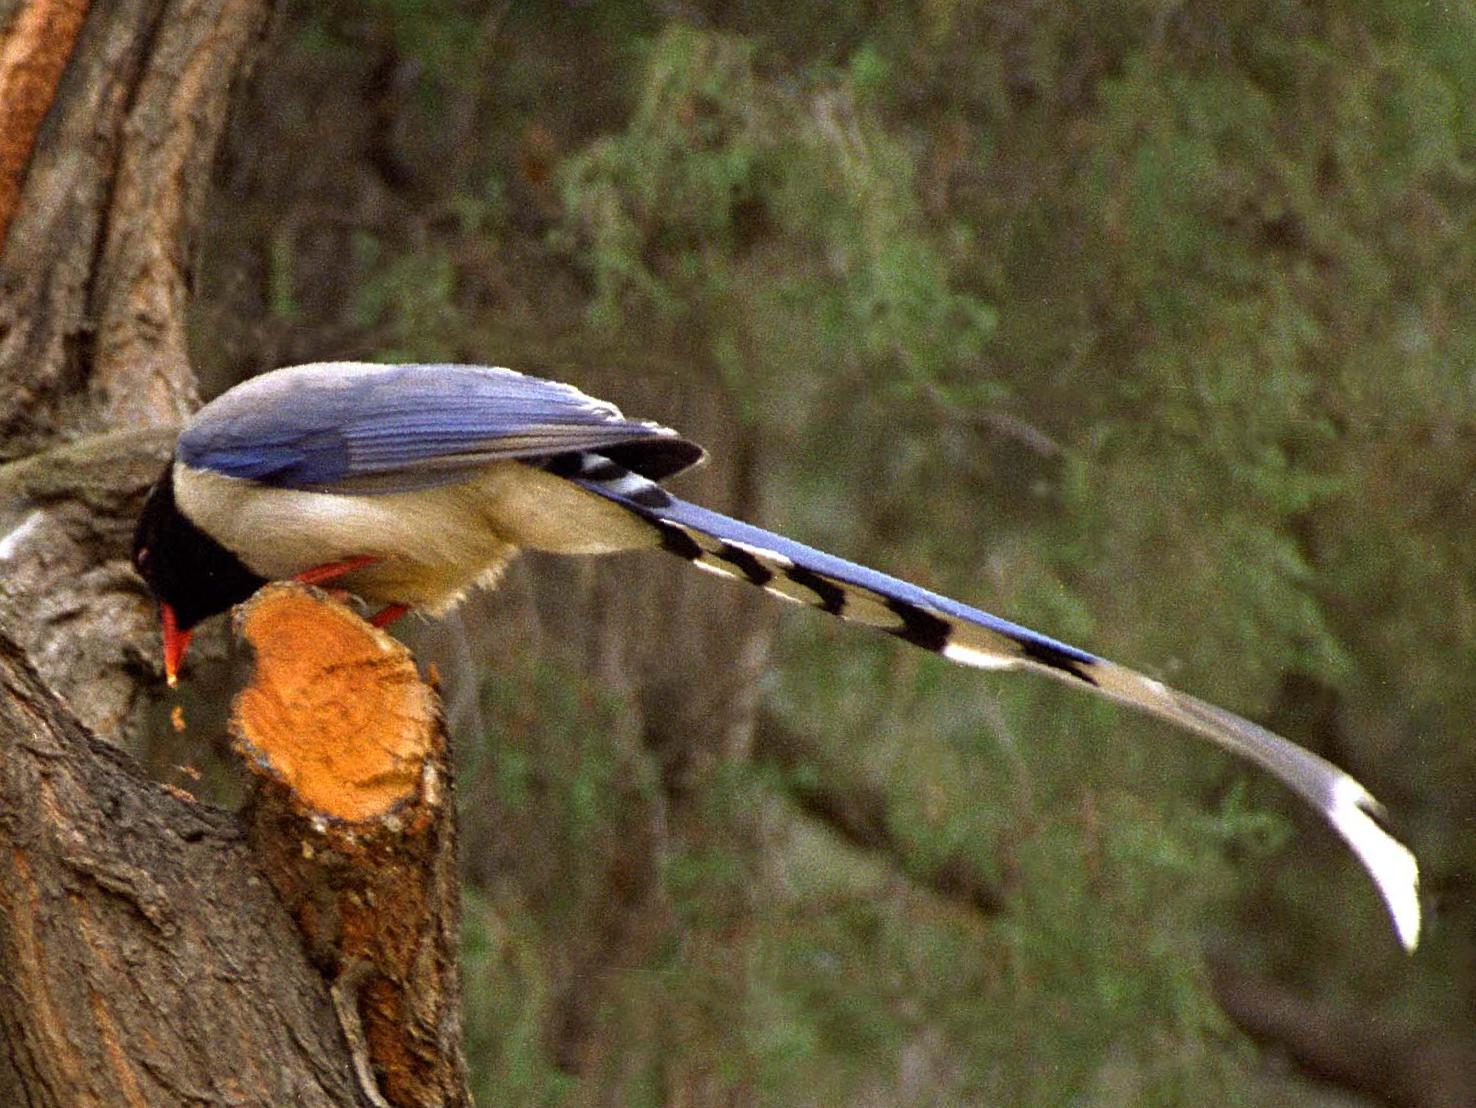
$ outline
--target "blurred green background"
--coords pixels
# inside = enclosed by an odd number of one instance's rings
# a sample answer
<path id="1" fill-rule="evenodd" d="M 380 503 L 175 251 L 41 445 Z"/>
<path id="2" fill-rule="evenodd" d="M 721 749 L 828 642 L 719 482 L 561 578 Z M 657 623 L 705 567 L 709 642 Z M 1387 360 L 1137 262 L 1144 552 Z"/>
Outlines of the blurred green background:
<path id="1" fill-rule="evenodd" d="M 209 392 L 267 366 L 338 357 L 489 362 L 568 380 L 706 442 L 714 459 L 677 491 L 1065 638 L 1262 721 L 1345 766 L 1382 798 L 1424 865 L 1429 927 L 1416 957 L 1401 954 L 1370 884 L 1338 841 L 1283 790 L 1196 740 L 1034 678 L 973 673 L 649 554 L 591 562 L 533 559 L 457 622 L 406 631 L 447 675 L 460 753 L 468 1048 L 481 1103 L 657 1105 L 1472 1104 L 1476 1079 L 1476 746 L 1476 561 L 1476 8 L 1452 1 L 940 0 L 882 2 L 288 2 L 237 111 L 208 219 L 193 344 Z"/>

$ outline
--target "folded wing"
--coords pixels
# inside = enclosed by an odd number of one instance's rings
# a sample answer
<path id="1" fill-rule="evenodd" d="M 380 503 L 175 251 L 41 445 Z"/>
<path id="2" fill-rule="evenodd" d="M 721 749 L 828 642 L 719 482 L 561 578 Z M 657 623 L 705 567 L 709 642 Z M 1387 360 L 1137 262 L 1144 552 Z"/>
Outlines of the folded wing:
<path id="1" fill-rule="evenodd" d="M 270 372 L 238 386 L 201 410 L 179 438 L 178 458 L 187 465 L 275 487 L 371 495 L 411 491 L 461 481 L 482 466 L 497 460 L 538 458 L 597 448 L 636 472 L 658 480 L 702 460 L 702 449 L 659 423 L 626 419 L 615 406 L 590 397 L 574 387 L 499 368 L 467 365 L 379 365 L 363 363 L 317 363 Z"/>

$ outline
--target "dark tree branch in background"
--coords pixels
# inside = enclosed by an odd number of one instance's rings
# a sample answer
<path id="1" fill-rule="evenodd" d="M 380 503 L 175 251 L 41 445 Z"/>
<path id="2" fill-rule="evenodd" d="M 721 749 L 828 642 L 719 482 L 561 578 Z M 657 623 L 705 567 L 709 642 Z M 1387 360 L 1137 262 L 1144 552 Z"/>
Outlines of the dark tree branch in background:
<path id="1" fill-rule="evenodd" d="M 853 774 L 837 766 L 833 758 L 822 746 L 793 729 L 770 712 L 761 712 L 754 732 L 754 759 L 772 764 L 783 772 L 785 789 L 800 809 L 854 847 L 883 855 L 925 888 L 989 916 L 1001 911 L 1004 893 L 962 853 L 933 864 L 919 863 L 894 833 L 889 814 L 891 804 L 884 788 L 854 780 Z"/>
<path id="2" fill-rule="evenodd" d="M 1213 986 L 1218 1001 L 1233 1021 L 1251 1037 L 1284 1050 L 1308 1076 L 1400 1108 L 1472 1108 L 1476 1103 L 1476 1055 L 1466 1030 L 1418 1028 L 1364 1011 L 1345 1010 L 1327 1002 L 1307 998 L 1278 982 L 1222 964 L 1214 967 Z"/>

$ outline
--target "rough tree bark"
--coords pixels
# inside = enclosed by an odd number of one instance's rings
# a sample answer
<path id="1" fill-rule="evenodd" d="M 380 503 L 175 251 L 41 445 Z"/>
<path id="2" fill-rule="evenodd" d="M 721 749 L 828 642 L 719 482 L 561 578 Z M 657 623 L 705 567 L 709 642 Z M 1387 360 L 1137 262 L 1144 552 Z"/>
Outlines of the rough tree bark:
<path id="1" fill-rule="evenodd" d="M 112 741 L 136 723 L 159 682 L 153 608 L 127 562 L 128 538 L 144 491 L 165 462 L 173 427 L 197 402 L 184 328 L 198 220 L 228 106 L 272 12 L 269 0 L 23 0 L 0 9 L 0 1104 L 467 1104 L 455 955 L 456 895 L 449 770 L 438 704 L 400 648 L 349 614 L 298 591 L 265 594 L 240 625 L 258 653 L 255 680 L 232 723 L 261 781 L 241 816 L 213 810 L 145 778 Z M 389 724 L 368 755 L 347 743 L 345 720 L 362 736 L 365 718 Z M 305 771 L 283 753 L 328 747 L 338 756 Z M 304 699 L 305 673 L 316 692 L 339 686 L 337 700 Z M 336 773 L 344 778 L 338 791 L 306 787 Z"/>
<path id="2" fill-rule="evenodd" d="M 271 6 L 265 0 L 213 0 L 203 3 L 127 0 L 93 6 L 73 0 L 29 0 L 13 10 L 0 45 L 0 82 L 33 110 L 0 114 L 0 144 L 10 179 L 17 178 L 17 152 L 29 151 L 20 186 L 0 220 L 9 229 L 0 248 L 0 459 L 29 458 L 85 434 L 172 426 L 195 405 L 194 383 L 183 335 L 197 219 L 235 79 L 260 35 Z M 149 637 L 149 607 L 135 588 L 133 605 L 121 609 L 118 559 L 125 551 L 69 507 L 81 499 L 58 489 L 44 504 L 13 494 L 0 503 L 8 578 L 25 577 L 25 587 L 6 588 L 6 622 L 47 679 L 95 729 L 112 735 L 137 706 L 140 646 Z M 126 497 L 132 491 L 104 476 L 102 483 Z M 79 479 L 97 484 L 85 466 Z M 78 656 L 68 647 L 89 644 Z"/>

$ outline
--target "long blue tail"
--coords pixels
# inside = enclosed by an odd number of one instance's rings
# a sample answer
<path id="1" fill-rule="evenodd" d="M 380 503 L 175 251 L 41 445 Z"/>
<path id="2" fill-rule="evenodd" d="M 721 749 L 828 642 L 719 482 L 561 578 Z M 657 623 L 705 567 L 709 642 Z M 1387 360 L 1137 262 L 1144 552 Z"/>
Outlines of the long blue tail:
<path id="1" fill-rule="evenodd" d="M 1152 678 L 1009 621 L 893 577 L 676 498 L 654 482 L 594 453 L 559 459 L 558 472 L 589 491 L 634 513 L 655 528 L 658 545 L 703 569 L 751 583 L 780 598 L 814 607 L 846 621 L 873 627 L 963 665 L 987 669 L 1027 668 L 1178 724 L 1261 766 L 1303 797 L 1324 816 L 1360 859 L 1385 901 L 1402 945 L 1412 951 L 1418 940 L 1420 921 L 1417 862 L 1411 852 L 1380 825 L 1381 806 L 1359 782 L 1326 760 L 1248 720 L 1169 687 Z"/>

